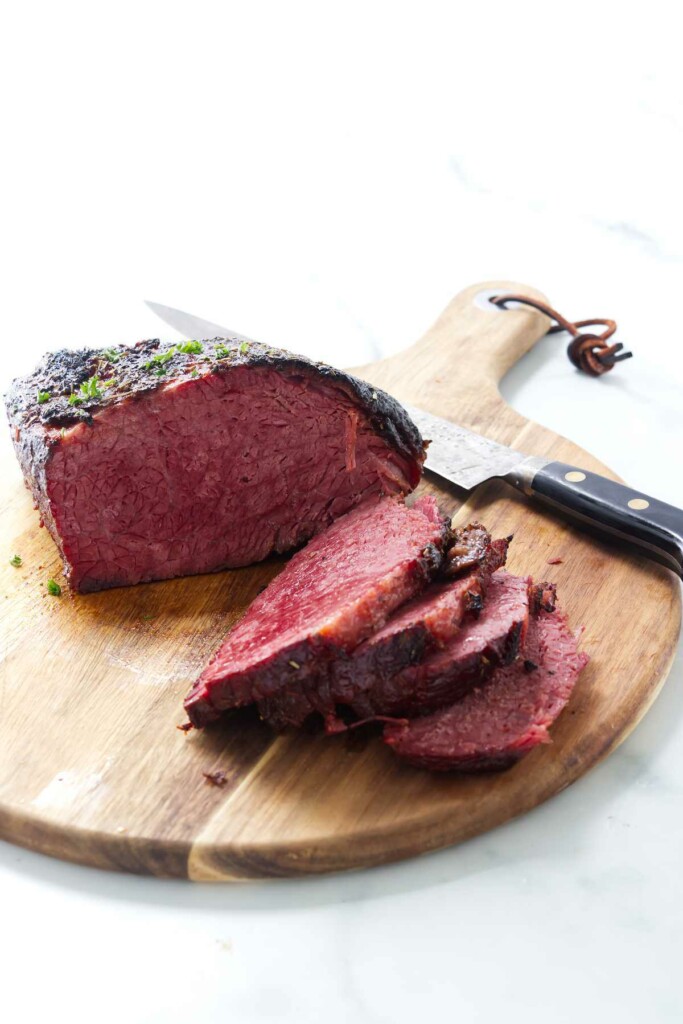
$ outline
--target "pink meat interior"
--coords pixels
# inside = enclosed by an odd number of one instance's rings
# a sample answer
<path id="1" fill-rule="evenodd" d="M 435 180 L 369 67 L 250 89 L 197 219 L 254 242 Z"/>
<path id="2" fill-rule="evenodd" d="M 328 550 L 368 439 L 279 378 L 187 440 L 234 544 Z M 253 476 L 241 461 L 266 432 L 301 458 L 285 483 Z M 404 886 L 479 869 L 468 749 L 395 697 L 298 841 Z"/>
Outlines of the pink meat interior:
<path id="1" fill-rule="evenodd" d="M 171 385 L 96 413 L 93 425 L 83 424 L 69 430 L 47 465 L 47 493 L 74 589 L 88 590 L 245 565 L 298 545 L 370 495 L 405 493 L 416 483 L 414 462 L 401 456 L 380 437 L 343 389 L 303 374 L 246 366 Z"/>
<path id="2" fill-rule="evenodd" d="M 385 643 L 390 638 L 416 627 L 424 628 L 437 644 L 441 645 L 452 639 L 457 632 L 468 602 L 468 594 L 473 593 L 479 595 L 482 591 L 481 583 L 474 574 L 461 579 L 445 583 L 432 584 L 426 591 L 397 610 L 386 624 L 364 643 L 364 648 Z"/>
<path id="3" fill-rule="evenodd" d="M 463 659 L 486 650 L 499 640 L 505 638 L 516 623 L 528 616 L 529 600 L 528 596 L 529 578 L 513 576 L 501 570 L 495 573 L 491 578 L 482 612 L 475 618 L 469 620 L 443 649 L 435 652 L 419 666 L 415 666 L 415 672 L 435 677 L 447 673 Z"/>

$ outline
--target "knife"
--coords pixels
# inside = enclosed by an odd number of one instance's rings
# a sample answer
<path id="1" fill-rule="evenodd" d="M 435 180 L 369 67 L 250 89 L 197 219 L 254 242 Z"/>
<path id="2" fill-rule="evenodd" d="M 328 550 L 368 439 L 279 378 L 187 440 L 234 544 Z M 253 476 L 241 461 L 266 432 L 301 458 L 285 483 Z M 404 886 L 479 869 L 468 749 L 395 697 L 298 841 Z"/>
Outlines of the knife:
<path id="1" fill-rule="evenodd" d="M 576 466 L 526 454 L 498 443 L 449 421 L 408 405 L 403 405 L 425 439 L 430 439 L 425 466 L 428 471 L 468 491 L 491 479 L 500 478 L 530 497 L 535 497 L 583 526 L 623 539 L 647 557 L 664 565 L 683 578 L 683 511 L 643 493 Z M 222 337 L 250 341 L 245 336 L 177 309 L 147 301 L 148 307 L 166 323 L 186 336 L 199 338 Z"/>

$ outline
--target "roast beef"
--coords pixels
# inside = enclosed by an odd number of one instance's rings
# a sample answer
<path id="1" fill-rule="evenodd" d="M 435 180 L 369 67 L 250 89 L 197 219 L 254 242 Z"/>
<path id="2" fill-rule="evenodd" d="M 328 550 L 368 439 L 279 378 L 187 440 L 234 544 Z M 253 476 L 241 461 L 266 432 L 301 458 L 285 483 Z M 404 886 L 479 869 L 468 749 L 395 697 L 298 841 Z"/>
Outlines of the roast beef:
<path id="1" fill-rule="evenodd" d="M 370 500 L 341 518 L 292 557 L 285 568 L 256 600 L 227 637 L 189 694 L 184 706 L 193 725 L 201 727 L 227 709 L 269 698 L 295 678 L 303 679 L 333 659 L 344 655 L 382 626 L 395 609 L 420 591 L 441 566 L 450 536 L 449 522 L 441 514 L 433 498 L 425 496 L 409 508 L 399 499 Z"/>
<path id="2" fill-rule="evenodd" d="M 449 704 L 489 677 L 497 666 L 507 664 L 516 658 L 525 635 L 529 618 L 529 579 L 513 576 L 501 570 L 492 575 L 483 609 L 479 615 L 470 617 L 447 645 L 395 675 L 376 675 L 371 686 L 358 690 L 352 703 L 354 711 L 362 718 L 378 715 L 414 715 Z"/>
<path id="3" fill-rule="evenodd" d="M 489 578 L 505 562 L 508 540 L 491 542 L 491 536 L 478 526 L 458 535 L 459 556 L 470 572 L 451 582 L 434 582 L 421 594 L 397 610 L 383 627 L 358 646 L 348 658 L 340 657 L 313 676 L 291 681 L 287 687 L 259 705 L 261 716 L 277 728 L 300 725 L 311 712 L 321 712 L 332 732 L 337 728 L 336 705 L 352 706 L 366 716 L 373 713 L 372 692 L 393 691 L 393 680 L 403 669 L 421 662 L 432 649 L 445 646 L 456 635 L 467 612 L 479 613 L 483 605 L 484 594 Z M 450 547 L 443 569 L 450 573 L 454 567 Z M 464 553 L 468 544 L 477 548 Z"/>
<path id="4" fill-rule="evenodd" d="M 69 584 L 76 590 L 88 591 L 245 565 L 298 546 L 367 498 L 408 493 L 419 481 L 425 452 L 419 433 L 403 409 L 386 394 L 341 371 L 260 344 L 216 339 L 171 346 L 152 341 L 106 350 L 61 351 L 47 356 L 33 374 L 14 382 L 5 400 L 15 449 L 43 521 L 61 551 Z"/>
<path id="5" fill-rule="evenodd" d="M 524 652 L 514 663 L 498 669 L 486 685 L 477 688 L 446 709 L 402 723 L 385 725 L 384 738 L 400 757 L 417 766 L 442 771 L 480 772 L 508 768 L 537 745 L 550 741 L 548 730 L 567 703 L 575 683 L 588 658 L 577 650 L 577 642 L 563 615 L 542 609 L 530 621 Z"/>

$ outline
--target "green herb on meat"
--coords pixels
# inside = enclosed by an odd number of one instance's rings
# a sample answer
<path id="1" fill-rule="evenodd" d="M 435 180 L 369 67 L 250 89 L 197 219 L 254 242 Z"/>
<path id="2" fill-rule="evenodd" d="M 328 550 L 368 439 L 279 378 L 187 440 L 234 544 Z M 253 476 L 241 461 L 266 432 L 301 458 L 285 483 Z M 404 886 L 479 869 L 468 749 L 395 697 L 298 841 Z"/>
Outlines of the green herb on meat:
<path id="1" fill-rule="evenodd" d="M 245 341 L 244 341 L 239 345 L 239 350 L 241 354 L 245 354 L 248 351 L 249 347 L 249 342 Z"/>
<path id="2" fill-rule="evenodd" d="M 177 346 L 178 353 L 189 354 L 200 354 L 204 351 L 201 342 L 194 340 L 190 340 Z"/>
<path id="3" fill-rule="evenodd" d="M 37 400 L 38 404 L 43 404 L 50 400 L 51 396 L 50 392 L 44 391 L 39 390 L 37 394 Z"/>
<path id="4" fill-rule="evenodd" d="M 166 371 L 166 364 L 172 360 L 177 354 L 200 354 L 204 351 L 201 342 L 195 340 L 191 340 L 174 346 L 166 352 L 156 354 L 147 362 L 143 365 L 143 369 L 148 370 L 154 370 L 157 376 L 162 376 Z"/>
<path id="5" fill-rule="evenodd" d="M 103 390 L 115 385 L 116 381 L 112 379 L 100 381 L 97 375 L 96 375 L 81 383 L 78 392 L 72 393 L 68 398 L 68 404 L 73 406 L 81 404 L 86 401 L 90 401 L 99 399 L 103 397 Z"/>
<path id="6" fill-rule="evenodd" d="M 221 359 L 228 358 L 231 354 L 231 350 L 223 344 L 216 345 L 215 352 L 216 358 Z"/>
<path id="7" fill-rule="evenodd" d="M 47 582 L 47 592 L 52 596 L 60 596 L 62 592 L 61 588 L 54 579 L 50 578 Z"/>
<path id="8" fill-rule="evenodd" d="M 176 347 L 174 347 L 164 353 L 159 353 L 154 356 L 147 362 L 142 367 L 147 370 L 157 370 L 163 366 L 163 372 L 165 372 L 165 366 L 177 353 Z"/>
<path id="9" fill-rule="evenodd" d="M 115 349 L 111 348 L 103 350 L 102 355 L 111 363 L 116 363 L 120 360 L 120 355 Z"/>

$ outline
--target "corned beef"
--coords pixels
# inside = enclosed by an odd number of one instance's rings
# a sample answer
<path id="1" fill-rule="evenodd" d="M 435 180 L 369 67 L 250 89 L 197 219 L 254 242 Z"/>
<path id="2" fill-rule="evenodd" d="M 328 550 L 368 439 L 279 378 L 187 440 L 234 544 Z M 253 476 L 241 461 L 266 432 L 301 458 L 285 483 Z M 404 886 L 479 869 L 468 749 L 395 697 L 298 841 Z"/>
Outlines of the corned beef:
<path id="1" fill-rule="evenodd" d="M 576 638 L 569 628 L 565 616 L 542 609 L 531 619 L 523 656 L 510 665 L 498 669 L 489 681 L 447 708 L 402 724 L 393 723 L 384 727 L 384 739 L 400 757 L 417 766 L 439 771 L 482 772 L 508 768 L 537 745 L 550 742 L 549 729 L 567 703 L 577 679 L 589 658 L 578 651 Z"/>
<path id="2" fill-rule="evenodd" d="M 295 679 L 302 680 L 336 658 L 345 655 L 385 623 L 395 609 L 421 591 L 442 565 L 451 530 L 432 497 L 423 497 L 409 509 L 402 500 L 390 498 L 368 502 L 344 516 L 292 557 L 281 573 L 252 604 L 243 618 L 231 631 L 188 695 L 184 705 L 194 726 L 204 726 L 224 710 L 271 697 Z"/>
<path id="3" fill-rule="evenodd" d="M 517 657 L 525 636 L 529 618 L 529 579 L 513 576 L 500 569 L 490 580 L 483 609 L 478 616 L 470 616 L 447 645 L 396 674 L 377 675 L 370 686 L 357 692 L 352 704 L 355 713 L 363 718 L 379 715 L 415 715 L 450 703 L 490 676 L 498 665 L 510 663 Z"/>
<path id="4" fill-rule="evenodd" d="M 489 534 L 481 545 L 481 534 L 467 534 L 477 545 L 477 553 L 466 559 L 470 572 L 450 582 L 434 582 L 420 595 L 398 609 L 384 625 L 356 648 L 349 657 L 341 656 L 311 677 L 291 680 L 288 686 L 258 706 L 262 717 L 279 729 L 289 725 L 299 726 L 312 711 L 321 713 L 332 730 L 337 728 L 336 705 L 352 706 L 364 716 L 372 714 L 374 690 L 392 689 L 392 680 L 408 667 L 418 664 L 435 648 L 443 647 L 455 637 L 467 612 L 479 613 L 483 605 L 485 591 L 491 576 L 505 561 L 508 544 L 506 540 L 492 542 Z M 452 564 L 449 550 L 444 569 Z M 466 557 L 461 543 L 461 557 Z"/>
<path id="5" fill-rule="evenodd" d="M 419 481 L 425 452 L 419 433 L 401 406 L 386 394 L 345 373 L 260 344 L 216 339 L 168 346 L 152 340 L 105 350 L 60 351 L 47 356 L 32 374 L 14 382 L 6 398 L 12 438 L 25 478 L 45 523 L 60 551 L 71 588 L 83 592 L 246 565 L 298 546 L 367 498 L 408 493 Z"/>

